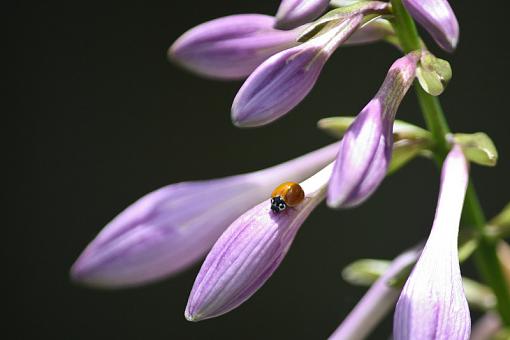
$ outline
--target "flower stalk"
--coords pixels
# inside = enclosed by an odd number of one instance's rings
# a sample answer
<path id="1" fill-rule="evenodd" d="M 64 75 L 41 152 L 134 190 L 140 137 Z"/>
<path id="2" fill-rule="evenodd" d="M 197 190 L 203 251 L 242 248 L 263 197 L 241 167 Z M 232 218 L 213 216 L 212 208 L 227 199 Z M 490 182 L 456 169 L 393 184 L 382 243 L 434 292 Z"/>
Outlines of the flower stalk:
<path id="1" fill-rule="evenodd" d="M 482 237 L 475 255 L 475 263 L 486 282 L 491 286 L 498 300 L 497 308 L 502 320 L 505 325 L 510 325 L 510 297 L 496 252 L 496 242 L 490 240 L 485 237 Z M 438 98 L 427 94 L 418 83 L 415 83 L 417 97 L 427 126 L 435 143 L 433 152 L 440 167 L 450 147 L 446 137 L 450 131 Z M 403 6 L 401 0 L 391 0 L 394 16 L 393 24 L 403 50 L 407 53 L 421 47 L 421 42 L 414 22 Z M 467 190 L 462 217 L 463 225 L 468 225 L 478 231 L 483 231 L 487 223 L 472 182 L 470 182 Z"/>

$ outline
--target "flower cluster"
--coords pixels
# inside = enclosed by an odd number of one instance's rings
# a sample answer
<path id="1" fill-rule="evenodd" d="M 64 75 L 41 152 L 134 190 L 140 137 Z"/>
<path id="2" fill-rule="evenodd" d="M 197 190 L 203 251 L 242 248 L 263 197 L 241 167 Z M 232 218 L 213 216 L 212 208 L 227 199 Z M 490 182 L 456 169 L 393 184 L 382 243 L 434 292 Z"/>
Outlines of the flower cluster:
<path id="1" fill-rule="evenodd" d="M 184 316 L 191 322 L 216 317 L 234 309 L 252 296 L 271 276 L 283 260 L 300 228 L 317 205 L 324 201 L 332 208 L 352 208 L 360 205 L 372 195 L 387 175 L 433 145 L 429 132 L 417 127 L 395 121 L 399 105 L 417 77 L 423 88 L 441 92 L 451 75 L 451 70 L 446 62 L 436 58 L 423 45 L 393 62 L 378 91 L 354 119 L 332 118 L 320 124 L 342 137 L 340 141 L 283 164 L 251 173 L 210 180 L 173 184 L 152 192 L 130 206 L 105 227 L 84 251 L 72 268 L 72 279 L 95 287 L 114 288 L 140 285 L 172 275 L 194 264 L 207 254 L 192 289 Z M 390 2 L 373 1 L 283 0 L 275 16 L 248 14 L 231 15 L 204 23 L 184 33 L 170 48 L 168 54 L 172 61 L 197 74 L 222 79 L 246 79 L 232 102 L 232 122 L 238 127 L 256 127 L 268 124 L 284 116 L 303 101 L 313 87 L 330 56 L 342 46 L 379 41 L 387 41 L 400 47 L 392 18 L 399 15 Z M 460 218 L 468 180 L 468 165 L 462 145 L 450 137 L 450 151 L 443 165 L 440 192 L 434 223 L 426 244 L 403 254 L 396 259 L 334 333 L 332 339 L 362 339 L 395 304 L 394 339 L 469 339 L 470 316 L 462 284 L 457 246 Z M 454 13 L 446 0 L 402 0 L 403 6 L 445 51 L 452 52 L 458 43 L 459 29 Z M 293 204 L 284 192 L 271 195 L 271 191 L 280 184 L 291 181 L 303 196 Z M 401 292 L 398 285 L 390 285 L 389 281 L 417 262 Z M 275 198 L 284 205 L 277 209 L 273 206 Z M 336 7 L 321 17 L 329 5 Z"/>

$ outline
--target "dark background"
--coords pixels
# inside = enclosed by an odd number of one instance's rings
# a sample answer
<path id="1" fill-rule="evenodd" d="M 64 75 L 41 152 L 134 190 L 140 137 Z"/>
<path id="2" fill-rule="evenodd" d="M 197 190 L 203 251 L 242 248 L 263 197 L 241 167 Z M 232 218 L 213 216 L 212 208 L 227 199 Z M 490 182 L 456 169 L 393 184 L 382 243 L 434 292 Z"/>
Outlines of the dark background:
<path id="1" fill-rule="evenodd" d="M 317 119 L 337 114 L 357 114 L 376 91 L 391 63 L 399 53 L 386 44 L 340 49 L 328 63 L 315 89 L 298 108 L 281 120 L 264 128 L 240 130 L 230 123 L 230 104 L 241 82 L 220 82 L 198 78 L 166 62 L 166 49 L 183 31 L 207 20 L 234 13 L 253 12 L 272 14 L 277 10 L 277 1 L 163 1 L 142 2 L 16 2 L 8 13 L 8 48 L 4 53 L 14 61 L 8 63 L 8 97 L 15 105 L 7 113 L 4 167 L 11 172 L 4 180 L 10 192 L 2 250 L 7 269 L 2 276 L 12 287 L 5 292 L 9 339 L 320 339 L 328 336 L 366 290 L 348 285 L 340 277 L 342 267 L 360 257 L 390 258 L 426 237 L 431 226 L 438 187 L 438 172 L 430 161 L 419 159 L 388 179 L 369 201 L 358 209 L 336 212 L 320 206 L 305 223 L 285 261 L 264 287 L 241 307 L 222 317 L 198 323 L 186 322 L 183 312 L 198 266 L 166 281 L 140 288 L 120 291 L 91 290 L 73 285 L 68 278 L 69 268 L 86 245 L 109 220 L 137 198 L 161 186 L 178 181 L 211 178 L 251 171 L 282 162 L 331 142 L 330 138 L 315 128 Z M 480 11 L 478 2 L 460 1 L 453 3 L 461 25 L 461 41 L 455 56 L 444 55 L 431 42 L 432 50 L 451 61 L 455 76 L 442 98 L 450 125 L 458 132 L 486 131 L 500 150 L 500 162 L 495 169 L 471 167 L 487 216 L 493 216 L 508 201 L 509 152 L 508 71 L 509 50 L 502 44 L 508 39 L 506 10 L 500 9 L 489 15 L 487 5 Z M 413 94 L 408 96 L 399 112 L 399 118 L 423 125 Z M 373 339 L 385 339 L 392 328 L 389 316 Z M 275 152 L 274 137 L 287 142 Z M 463 272 L 475 276 L 469 265 Z"/>

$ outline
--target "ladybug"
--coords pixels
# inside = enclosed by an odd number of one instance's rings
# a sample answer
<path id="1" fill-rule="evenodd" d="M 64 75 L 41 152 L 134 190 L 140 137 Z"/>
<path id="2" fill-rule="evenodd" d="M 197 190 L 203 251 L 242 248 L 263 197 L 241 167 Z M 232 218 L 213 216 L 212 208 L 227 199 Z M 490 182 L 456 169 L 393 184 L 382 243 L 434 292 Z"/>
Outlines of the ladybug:
<path id="1" fill-rule="evenodd" d="M 271 209 L 274 213 L 278 213 L 284 210 L 288 207 L 294 207 L 300 204 L 304 200 L 305 196 L 304 191 L 298 183 L 292 182 L 286 182 L 281 184 L 272 191 L 271 198 Z"/>

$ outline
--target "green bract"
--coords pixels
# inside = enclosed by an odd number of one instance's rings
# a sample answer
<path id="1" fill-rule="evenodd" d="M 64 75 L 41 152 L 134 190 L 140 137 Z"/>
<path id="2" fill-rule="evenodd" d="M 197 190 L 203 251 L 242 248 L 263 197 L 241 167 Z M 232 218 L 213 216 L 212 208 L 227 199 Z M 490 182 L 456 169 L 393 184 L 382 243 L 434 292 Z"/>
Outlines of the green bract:
<path id="1" fill-rule="evenodd" d="M 424 51 L 421 58 L 419 65 L 416 72 L 419 83 L 426 92 L 434 96 L 440 95 L 446 87 L 452 76 L 452 71 L 449 63 L 442 59 L 437 58 L 428 51 Z"/>
<path id="2" fill-rule="evenodd" d="M 424 139 L 430 141 L 431 137 L 430 133 L 425 129 L 401 120 L 395 120 L 393 128 L 393 134 L 396 141 L 404 139 Z M 338 138 L 342 137 L 345 132 L 350 125 L 354 121 L 355 117 L 347 116 L 341 116 L 339 117 L 330 117 L 321 119 L 317 123 L 318 127 L 332 136 Z"/>
<path id="3" fill-rule="evenodd" d="M 379 276 L 387 270 L 390 265 L 391 261 L 384 260 L 366 259 L 361 259 L 352 263 L 345 267 L 342 271 L 342 275 L 343 279 L 351 284 L 355 285 L 368 286 L 375 282 Z"/>
<path id="4" fill-rule="evenodd" d="M 496 166 L 498 158 L 498 153 L 496 148 L 489 136 L 481 132 L 477 132 L 479 133 L 467 134 L 458 133 L 453 135 L 454 142 L 460 145 L 464 153 L 469 160 L 480 165 L 489 166 Z"/>

